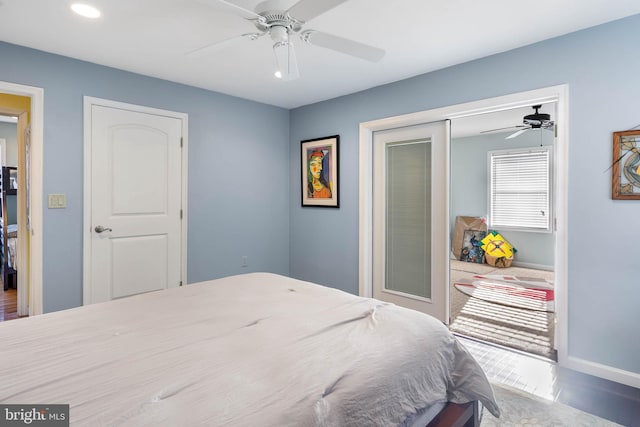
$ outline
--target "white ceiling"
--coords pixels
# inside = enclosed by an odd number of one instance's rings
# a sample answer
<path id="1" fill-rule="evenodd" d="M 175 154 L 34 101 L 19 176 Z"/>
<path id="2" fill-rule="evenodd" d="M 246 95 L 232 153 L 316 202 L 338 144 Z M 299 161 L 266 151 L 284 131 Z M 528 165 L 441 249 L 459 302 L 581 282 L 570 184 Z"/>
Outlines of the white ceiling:
<path id="1" fill-rule="evenodd" d="M 253 42 L 247 39 L 204 56 L 186 55 L 193 50 L 227 38 L 256 31 L 252 23 L 231 13 L 206 4 L 206 0 L 78 0 L 94 5 L 102 11 L 102 17 L 92 21 L 71 13 L 68 0 L 0 0 L 0 40 L 147 75 L 287 108 L 292 108 L 332 98 L 489 55 L 627 16 L 640 13 L 640 0 L 590 0 L 587 7 L 584 0 L 538 0 L 532 3 L 524 0 L 350 0 L 311 20 L 304 28 L 317 30 L 385 49 L 386 56 L 375 64 L 323 48 L 305 44 L 294 38 L 301 79 L 284 83 L 273 76 L 275 61 L 268 35 Z M 254 10 L 259 0 L 230 0 L 244 8 Z M 297 0 L 272 0 L 287 10 Z"/>

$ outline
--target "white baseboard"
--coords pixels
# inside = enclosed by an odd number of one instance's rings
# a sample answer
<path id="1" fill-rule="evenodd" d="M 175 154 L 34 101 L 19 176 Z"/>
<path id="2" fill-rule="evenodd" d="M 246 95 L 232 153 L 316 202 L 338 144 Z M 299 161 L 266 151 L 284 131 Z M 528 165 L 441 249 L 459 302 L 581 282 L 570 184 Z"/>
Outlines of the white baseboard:
<path id="1" fill-rule="evenodd" d="M 532 269 L 550 271 L 554 271 L 554 267 L 552 266 L 545 265 L 532 263 L 513 261 L 512 266 L 517 267 L 528 268 Z"/>
<path id="2" fill-rule="evenodd" d="M 572 356 L 568 356 L 565 367 L 588 374 L 633 387 L 640 388 L 640 374 L 589 361 Z"/>

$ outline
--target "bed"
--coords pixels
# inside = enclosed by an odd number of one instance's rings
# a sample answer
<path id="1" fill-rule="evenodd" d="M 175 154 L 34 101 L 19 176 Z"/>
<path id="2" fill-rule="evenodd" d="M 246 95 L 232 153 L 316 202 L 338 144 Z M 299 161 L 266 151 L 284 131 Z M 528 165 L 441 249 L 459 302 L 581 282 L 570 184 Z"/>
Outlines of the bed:
<path id="1" fill-rule="evenodd" d="M 278 426 L 425 426 L 446 408 L 468 409 L 475 400 L 496 416 L 500 414 L 490 385 L 478 364 L 444 325 L 429 316 L 373 299 L 359 297 L 331 288 L 270 273 L 250 273 L 68 310 L 0 323 L 0 343 L 3 362 L 0 366 L 0 403 L 23 403 L 69 404 L 71 425 L 105 426 L 128 425 L 134 426 L 187 425 L 229 426 L 243 425 Z"/>

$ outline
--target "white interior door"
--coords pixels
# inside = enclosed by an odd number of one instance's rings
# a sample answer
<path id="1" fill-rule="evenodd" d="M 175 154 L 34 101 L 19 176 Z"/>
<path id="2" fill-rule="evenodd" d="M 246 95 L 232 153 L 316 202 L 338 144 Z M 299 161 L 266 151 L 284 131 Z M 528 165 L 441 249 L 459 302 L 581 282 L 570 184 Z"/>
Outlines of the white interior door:
<path id="1" fill-rule="evenodd" d="M 450 121 L 432 123 L 375 132 L 373 138 L 373 297 L 429 314 L 448 324 L 448 260 L 449 248 L 448 227 L 449 137 Z"/>
<path id="2" fill-rule="evenodd" d="M 91 105 L 90 120 L 91 167 L 90 178 L 91 185 L 90 220 L 91 233 L 90 242 L 90 286 L 85 288 L 85 304 L 106 301 L 136 294 L 179 286 L 181 278 L 181 228 L 182 155 L 181 144 L 183 122 L 180 118 L 97 105 Z"/>

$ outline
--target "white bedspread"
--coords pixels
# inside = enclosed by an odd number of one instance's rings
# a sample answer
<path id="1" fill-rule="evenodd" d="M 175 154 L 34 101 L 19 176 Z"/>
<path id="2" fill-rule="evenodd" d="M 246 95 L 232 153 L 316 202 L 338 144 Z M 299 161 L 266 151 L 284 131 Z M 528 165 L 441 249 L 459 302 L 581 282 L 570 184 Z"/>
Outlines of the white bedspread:
<path id="1" fill-rule="evenodd" d="M 479 366 L 442 324 L 426 315 L 372 299 L 361 298 L 333 289 L 267 273 L 251 273 L 29 318 L 0 323 L 0 401 L 4 403 L 41 404 L 70 403 L 72 425 L 191 426 L 374 426 L 401 425 L 409 415 L 434 403 L 448 400 L 460 403 L 478 399 L 495 415 L 499 413 L 491 388 Z"/>

